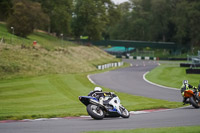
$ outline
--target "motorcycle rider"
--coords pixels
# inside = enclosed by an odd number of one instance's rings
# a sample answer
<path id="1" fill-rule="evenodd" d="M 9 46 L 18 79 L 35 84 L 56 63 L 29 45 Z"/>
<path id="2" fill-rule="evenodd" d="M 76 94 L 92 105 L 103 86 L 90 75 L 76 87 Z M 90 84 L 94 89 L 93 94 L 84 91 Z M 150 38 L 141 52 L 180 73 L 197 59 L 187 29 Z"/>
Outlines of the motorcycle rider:
<path id="1" fill-rule="evenodd" d="M 187 99 L 188 98 L 184 97 L 184 92 L 185 90 L 194 89 L 196 93 L 197 92 L 198 92 L 197 88 L 196 87 L 189 84 L 188 81 L 189 80 L 183 80 L 183 83 L 181 87 L 181 93 L 183 97 L 183 104 L 184 106 L 187 102 L 188 104 Z"/>
<path id="2" fill-rule="evenodd" d="M 95 87 L 93 92 L 92 90 L 88 95 L 89 96 L 90 96 L 94 97 L 98 99 L 100 104 L 103 105 L 103 102 L 109 100 L 104 97 L 107 96 L 111 97 L 111 96 L 115 97 L 116 95 L 112 92 L 102 92 L 102 88 L 100 87 Z"/>

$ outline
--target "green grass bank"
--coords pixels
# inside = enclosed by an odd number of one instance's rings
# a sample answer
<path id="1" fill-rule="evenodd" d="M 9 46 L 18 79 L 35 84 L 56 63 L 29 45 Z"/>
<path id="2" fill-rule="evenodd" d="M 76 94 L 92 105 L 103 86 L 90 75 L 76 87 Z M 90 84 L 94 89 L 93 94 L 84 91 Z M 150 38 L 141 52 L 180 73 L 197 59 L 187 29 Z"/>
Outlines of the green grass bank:
<path id="1" fill-rule="evenodd" d="M 0 40 L 1 38 L 0 47 L 0 79 L 5 79 L 23 77 L 35 76 L 49 74 L 67 74 L 88 72 L 97 71 L 97 65 L 101 64 L 105 64 L 111 62 L 116 62 L 120 60 L 108 54 L 102 50 L 94 46 L 88 46 L 80 45 L 67 41 L 62 40 L 59 38 L 50 35 L 46 33 L 39 32 L 35 32 L 26 38 L 22 38 L 11 34 L 6 30 L 5 24 L 0 24 Z M 33 47 L 33 41 L 37 41 L 37 45 Z"/>
<path id="2" fill-rule="evenodd" d="M 146 75 L 146 79 L 154 83 L 159 84 L 165 86 L 177 88 L 180 88 L 183 80 L 188 80 L 190 84 L 197 87 L 199 83 L 200 79 L 200 75 L 198 74 L 186 74 L 186 69 L 188 69 L 184 67 L 180 67 L 180 62 L 174 61 L 170 61 L 172 62 L 161 62 L 161 65 L 157 67 L 151 71 Z"/>

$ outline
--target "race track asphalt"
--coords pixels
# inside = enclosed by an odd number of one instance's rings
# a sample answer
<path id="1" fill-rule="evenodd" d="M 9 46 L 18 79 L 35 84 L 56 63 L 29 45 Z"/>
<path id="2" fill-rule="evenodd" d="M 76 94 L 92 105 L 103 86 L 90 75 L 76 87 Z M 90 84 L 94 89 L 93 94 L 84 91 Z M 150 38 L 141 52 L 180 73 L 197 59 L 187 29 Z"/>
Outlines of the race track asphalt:
<path id="1" fill-rule="evenodd" d="M 147 72 L 158 66 L 158 62 L 156 61 L 150 61 L 132 60 L 123 60 L 132 64 L 132 67 L 118 69 L 113 71 L 106 72 L 98 74 L 90 75 L 90 77 L 97 85 L 101 85 L 117 91 L 124 92 L 135 95 L 142 96 L 159 99 L 171 101 L 175 101 L 179 102 L 183 99 L 181 95 L 180 90 L 168 89 L 160 87 L 150 84 L 147 82 L 143 80 L 143 75 Z"/>
<path id="2" fill-rule="evenodd" d="M 32 122 L 23 122 L 5 123 L 1 123 L 0 126 L 0 132 L 3 133 L 79 133 L 85 131 L 107 130 L 116 130 L 127 129 L 146 128 L 167 127 L 183 126 L 196 125 L 200 125 L 199 122 L 200 122 L 199 118 L 200 114 L 198 109 L 193 109 L 192 107 L 188 107 L 188 108 L 181 109 L 177 109 L 166 111 L 160 112 L 146 113 L 148 114 L 131 115 L 130 119 L 116 118 L 108 118 L 101 120 L 94 120 L 90 118 L 65 119 L 57 120 L 36 121 Z"/>
<path id="3" fill-rule="evenodd" d="M 106 118 L 102 120 L 94 120 L 88 117 L 82 118 L 77 118 L 59 119 L 53 120 L 51 119 L 42 121 L 24 122 L 0 123 L 0 133 L 79 133 L 85 131 L 108 130 L 130 129 L 143 128 L 168 127 L 183 126 L 196 125 L 200 125 L 200 109 L 195 109 L 190 106 L 188 107 L 162 111 L 143 114 L 131 115 L 129 119 L 117 118 Z M 115 90 L 130 93 L 136 95 L 144 96 L 172 101 L 181 101 L 180 91 L 158 87 L 152 85 L 148 83 L 143 80 L 143 74 L 147 71 L 152 69 L 158 65 L 156 61 L 142 61 L 124 60 L 132 63 L 132 67 L 119 69 L 112 71 L 99 74 L 91 75 L 92 80 L 96 83 Z"/>

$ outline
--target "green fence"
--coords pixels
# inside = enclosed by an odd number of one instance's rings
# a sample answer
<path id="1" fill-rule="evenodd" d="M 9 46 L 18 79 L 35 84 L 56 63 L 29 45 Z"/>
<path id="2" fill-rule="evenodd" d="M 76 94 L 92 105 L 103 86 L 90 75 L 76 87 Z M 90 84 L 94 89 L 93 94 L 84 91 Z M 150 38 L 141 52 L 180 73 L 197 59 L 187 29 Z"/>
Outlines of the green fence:
<path id="1" fill-rule="evenodd" d="M 92 43 L 93 45 L 102 46 L 109 46 L 107 45 L 114 46 L 123 46 L 128 48 L 129 47 L 139 48 L 143 48 L 147 47 L 161 49 L 171 49 L 175 50 L 179 47 L 176 46 L 178 45 L 173 42 L 153 42 L 141 41 L 137 41 L 121 40 L 105 40 L 95 41 L 91 41 L 84 39 L 86 40 L 81 40 L 81 42 L 86 43 Z"/>

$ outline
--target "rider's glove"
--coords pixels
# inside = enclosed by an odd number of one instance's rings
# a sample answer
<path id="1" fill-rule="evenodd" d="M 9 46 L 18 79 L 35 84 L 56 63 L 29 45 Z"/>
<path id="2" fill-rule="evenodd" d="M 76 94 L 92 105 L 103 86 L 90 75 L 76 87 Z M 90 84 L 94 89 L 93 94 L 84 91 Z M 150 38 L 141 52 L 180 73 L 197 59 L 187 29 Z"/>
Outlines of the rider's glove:
<path id="1" fill-rule="evenodd" d="M 194 87 L 194 93 L 197 93 L 198 92 L 197 88 Z"/>

